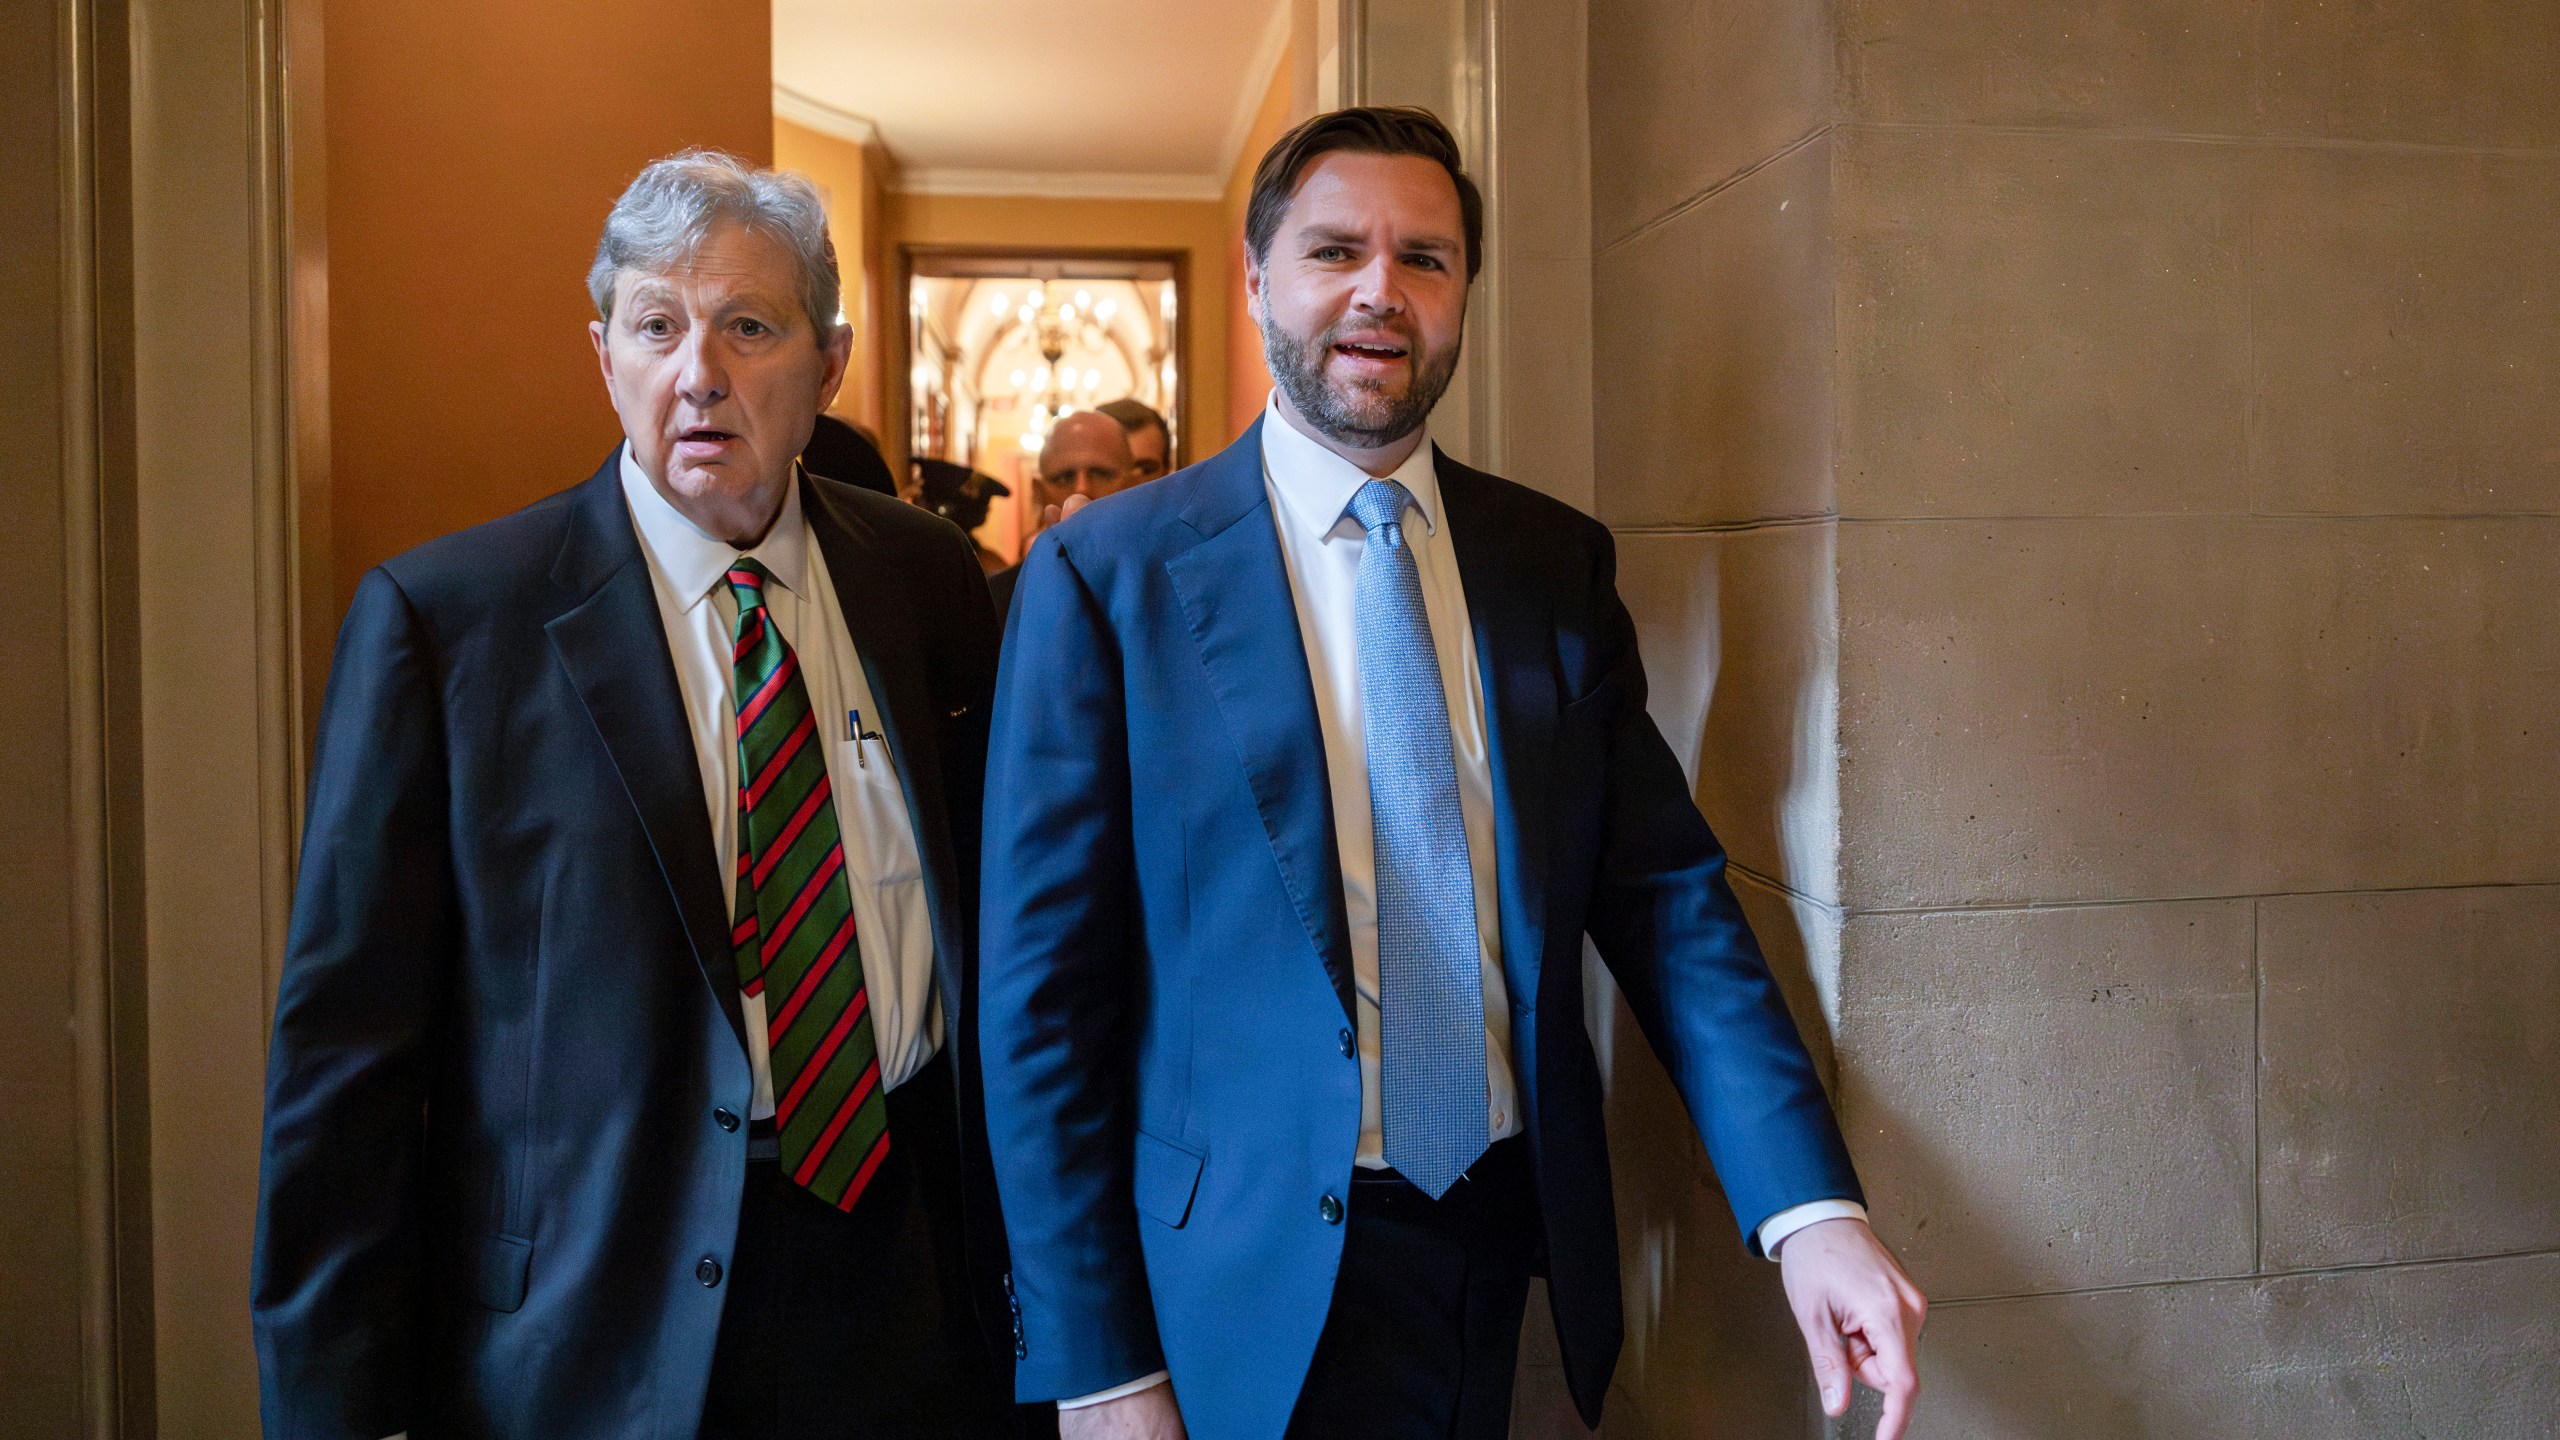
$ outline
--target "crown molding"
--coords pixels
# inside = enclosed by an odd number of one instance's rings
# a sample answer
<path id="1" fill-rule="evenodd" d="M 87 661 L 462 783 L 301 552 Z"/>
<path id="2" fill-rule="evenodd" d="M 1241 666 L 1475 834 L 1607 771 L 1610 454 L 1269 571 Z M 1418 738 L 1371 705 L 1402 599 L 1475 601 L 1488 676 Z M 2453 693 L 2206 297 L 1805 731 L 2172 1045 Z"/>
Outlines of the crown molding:
<path id="1" fill-rule="evenodd" d="M 881 143 L 879 126 L 869 118 L 836 107 L 780 84 L 772 85 L 772 108 L 775 116 L 824 134 L 865 146 Z"/>
<path id="2" fill-rule="evenodd" d="M 935 196 L 1204 201 L 1221 199 L 1225 190 L 1225 175 L 1100 172 L 1044 172 L 946 167 L 901 170 L 892 188 L 901 193 Z"/>
<path id="3" fill-rule="evenodd" d="M 1293 6 L 1290 0 L 1277 0 L 1246 72 L 1246 78 L 1219 152 L 1221 158 L 1216 171 L 1221 199 L 1226 184 L 1243 158 L 1243 151 L 1275 75 L 1285 61 L 1291 36 Z"/>

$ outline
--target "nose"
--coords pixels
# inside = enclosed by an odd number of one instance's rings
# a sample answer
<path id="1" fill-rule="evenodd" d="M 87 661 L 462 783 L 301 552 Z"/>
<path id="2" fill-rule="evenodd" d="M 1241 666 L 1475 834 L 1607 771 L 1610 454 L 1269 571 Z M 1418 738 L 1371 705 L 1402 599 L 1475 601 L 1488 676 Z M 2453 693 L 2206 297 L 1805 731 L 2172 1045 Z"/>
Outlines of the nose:
<path id="1" fill-rule="evenodd" d="M 1404 308 L 1399 275 L 1391 252 L 1383 250 L 1371 258 L 1353 277 L 1352 307 L 1361 313 L 1374 316 L 1398 315 Z"/>
<path id="2" fill-rule="evenodd" d="M 677 383 L 680 396 L 688 405 L 698 409 L 706 409 L 724 399 L 728 393 L 725 363 L 716 346 L 713 328 L 696 326 L 688 332 L 681 345 Z"/>

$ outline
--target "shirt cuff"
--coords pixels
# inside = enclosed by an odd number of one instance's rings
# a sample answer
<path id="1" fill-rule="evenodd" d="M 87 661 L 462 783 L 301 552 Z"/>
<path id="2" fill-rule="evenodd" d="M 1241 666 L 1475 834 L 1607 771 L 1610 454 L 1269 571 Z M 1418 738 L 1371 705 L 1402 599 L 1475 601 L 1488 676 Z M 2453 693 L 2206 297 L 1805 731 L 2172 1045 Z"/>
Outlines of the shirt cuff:
<path id="1" fill-rule="evenodd" d="M 1807 1203 L 1784 1210 L 1764 1221 L 1758 1232 L 1762 1254 L 1773 1261 L 1778 1260 L 1780 1247 L 1787 1238 L 1796 1232 L 1818 1222 L 1835 1219 L 1867 1220 L 1868 1213 L 1864 1206 L 1854 1201 L 1834 1199 Z"/>
<path id="2" fill-rule="evenodd" d="M 1111 1388 L 1083 1396 L 1056 1402 L 1060 1411 L 1083 1408 L 1135 1394 L 1169 1382 L 1169 1371 L 1161 1370 Z"/>

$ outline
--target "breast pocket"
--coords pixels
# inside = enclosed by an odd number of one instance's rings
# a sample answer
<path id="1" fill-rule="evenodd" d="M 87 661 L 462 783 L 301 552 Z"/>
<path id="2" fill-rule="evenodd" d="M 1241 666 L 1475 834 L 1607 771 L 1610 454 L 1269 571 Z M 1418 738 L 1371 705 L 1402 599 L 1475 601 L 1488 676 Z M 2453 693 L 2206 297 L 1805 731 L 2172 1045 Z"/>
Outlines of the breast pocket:
<path id="1" fill-rule="evenodd" d="M 921 859 L 896 767 L 883 740 L 839 737 L 832 742 L 831 781 L 836 787 L 835 810 L 848 846 L 847 863 L 875 885 L 884 886 L 921 880 Z M 862 728 L 877 736 L 877 726 L 867 723 Z"/>

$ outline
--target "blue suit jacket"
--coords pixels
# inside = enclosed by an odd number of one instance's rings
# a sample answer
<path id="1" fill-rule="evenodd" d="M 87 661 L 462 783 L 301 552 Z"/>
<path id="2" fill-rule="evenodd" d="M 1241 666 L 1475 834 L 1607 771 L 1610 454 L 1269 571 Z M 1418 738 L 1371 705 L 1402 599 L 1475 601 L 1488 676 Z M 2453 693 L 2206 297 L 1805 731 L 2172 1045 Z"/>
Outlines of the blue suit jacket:
<path id="1" fill-rule="evenodd" d="M 611 459 L 586 483 L 507 517 L 428 543 L 365 575 L 342 628 L 323 711 L 299 886 L 275 1016 L 252 1301 L 266 1435 L 275 1440 L 628 1437 L 691 1440 L 697 1432 L 725 1291 L 696 1278 L 703 1259 L 729 1264 L 745 1181 L 747 1134 L 716 1114 L 746 1115 L 752 1090 L 726 900 L 691 736 L 646 563 Z M 1003 1334 L 1001 1228 L 979 1131 L 969 1017 L 979 801 L 995 634 L 978 564 L 954 526 L 890 498 L 810 478 L 802 502 L 862 657 L 917 830 L 960 1111 L 971 1256 L 992 1346 Z"/>
<path id="2" fill-rule="evenodd" d="M 1023 1399 L 1089 1394 L 1168 1365 L 1191 1434 L 1206 1440 L 1281 1436 L 1325 1320 L 1344 1236 L 1319 1210 L 1350 1181 L 1360 1121 L 1359 1070 L 1342 1039 L 1353 1019 L 1352 967 L 1322 749 L 1309 672 L 1262 474 L 1259 426 L 1207 463 L 1094 505 L 1040 537 L 1027 559 L 1003 654 L 988 784 L 980 1024 L 991 1142 L 1010 1232 Z M 1723 875 L 1724 860 L 1646 706 L 1646 686 L 1606 529 L 1568 506 L 1439 457 L 1438 471 L 1484 681 L 1493 770 L 1501 932 L 1518 1079 L 1542 1208 L 1553 1307 L 1572 1393 L 1595 1424 L 1623 1331 L 1600 1073 L 1585 1030 L 1582 937 L 1592 938 L 1696 1120 L 1744 1232 L 1793 1204 L 1860 1193 L 1813 1068 Z"/>

